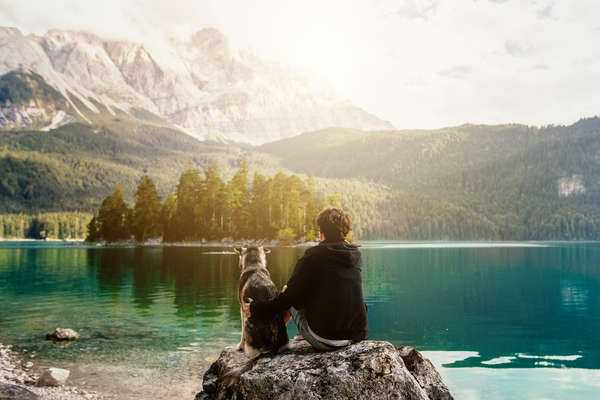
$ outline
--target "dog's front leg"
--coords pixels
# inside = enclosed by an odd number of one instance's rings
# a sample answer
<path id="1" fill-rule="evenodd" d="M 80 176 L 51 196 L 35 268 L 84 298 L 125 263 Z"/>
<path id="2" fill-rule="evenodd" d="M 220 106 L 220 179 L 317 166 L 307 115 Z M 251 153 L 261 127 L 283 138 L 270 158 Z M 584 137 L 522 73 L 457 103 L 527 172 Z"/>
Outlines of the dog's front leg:
<path id="1" fill-rule="evenodd" d="M 240 343 L 236 346 L 236 350 L 239 351 L 244 351 L 245 335 L 245 322 L 246 318 L 245 313 L 243 309 L 243 307 L 240 308 L 241 322 L 242 327 L 241 338 Z"/>

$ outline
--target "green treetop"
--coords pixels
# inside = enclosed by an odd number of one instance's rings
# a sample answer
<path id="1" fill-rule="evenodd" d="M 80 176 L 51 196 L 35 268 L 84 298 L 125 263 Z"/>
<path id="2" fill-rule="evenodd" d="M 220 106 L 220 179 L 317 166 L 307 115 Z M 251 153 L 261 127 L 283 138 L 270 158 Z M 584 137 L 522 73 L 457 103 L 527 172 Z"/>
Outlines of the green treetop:
<path id="1" fill-rule="evenodd" d="M 136 202 L 134 207 L 132 228 L 136 239 L 140 241 L 144 241 L 150 238 L 159 237 L 162 235 L 162 226 L 160 221 L 161 203 L 161 199 L 158 195 L 156 186 L 148 176 L 146 175 L 138 187 L 135 197 Z"/>

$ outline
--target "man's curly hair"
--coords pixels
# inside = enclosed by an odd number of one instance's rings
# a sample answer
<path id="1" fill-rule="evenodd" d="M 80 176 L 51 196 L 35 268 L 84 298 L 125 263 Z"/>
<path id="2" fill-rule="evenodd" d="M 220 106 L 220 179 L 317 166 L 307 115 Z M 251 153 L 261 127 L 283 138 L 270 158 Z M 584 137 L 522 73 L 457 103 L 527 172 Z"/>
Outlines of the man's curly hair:
<path id="1" fill-rule="evenodd" d="M 346 236 L 352 229 L 352 220 L 349 213 L 347 213 L 340 209 L 329 205 L 324 208 L 316 217 L 316 223 L 321 229 L 327 240 L 344 240 Z"/>

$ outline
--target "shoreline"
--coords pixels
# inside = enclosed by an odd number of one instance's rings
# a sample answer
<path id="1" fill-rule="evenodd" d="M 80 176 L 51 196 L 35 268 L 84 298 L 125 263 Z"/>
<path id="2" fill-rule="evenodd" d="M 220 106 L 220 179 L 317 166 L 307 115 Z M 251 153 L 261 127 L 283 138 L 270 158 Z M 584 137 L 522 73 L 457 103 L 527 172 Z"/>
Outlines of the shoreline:
<path id="1" fill-rule="evenodd" d="M 42 239 L 20 238 L 1 238 L 0 236 L 0 242 L 3 241 L 16 241 L 37 242 L 67 242 L 82 243 L 86 241 L 83 239 L 58 239 L 50 238 Z"/>
<path id="2" fill-rule="evenodd" d="M 37 366 L 33 363 L 35 355 L 30 355 L 30 360 L 27 359 L 25 354 L 20 354 L 14 349 L 12 345 L 6 345 L 0 342 L 0 397 L 2 397 L 4 391 L 11 390 L 19 393 L 16 398 L 21 398 L 26 399 L 33 398 L 32 393 L 42 400 L 78 400 L 89 399 L 93 400 L 108 399 L 114 399 L 115 395 L 101 394 L 94 390 L 90 390 L 67 384 L 60 386 L 37 386 L 39 378 L 46 369 Z"/>
<path id="3" fill-rule="evenodd" d="M 147 247 L 151 246 L 174 247 L 248 247 L 252 246 L 275 247 L 310 247 L 318 245 L 319 242 L 313 241 L 300 241 L 289 243 L 282 243 L 276 240 L 270 240 L 266 239 L 258 240 L 246 240 L 236 241 L 230 238 L 217 242 L 202 241 L 190 242 L 164 242 L 158 239 L 151 239 L 144 242 L 139 242 L 132 240 L 111 243 L 105 242 L 87 242 L 83 239 L 40 239 L 18 238 L 0 238 L 0 242 L 5 242 L 60 243 L 66 243 L 74 245 L 82 245 L 102 247 L 106 247 L 113 246 L 117 247 L 134 246 L 143 246 Z"/>

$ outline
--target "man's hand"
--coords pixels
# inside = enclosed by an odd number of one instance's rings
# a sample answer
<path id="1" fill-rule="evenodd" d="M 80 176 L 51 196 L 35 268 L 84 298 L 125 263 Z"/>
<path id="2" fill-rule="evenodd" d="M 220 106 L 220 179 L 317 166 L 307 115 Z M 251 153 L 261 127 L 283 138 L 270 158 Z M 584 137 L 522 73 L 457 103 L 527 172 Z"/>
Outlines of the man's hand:
<path id="1" fill-rule="evenodd" d="M 287 310 L 282 313 L 284 320 L 286 326 L 292 318 L 288 310 Z M 284 285 L 281 292 L 285 292 L 287 288 L 287 285 Z"/>
<path id="2" fill-rule="evenodd" d="M 252 298 L 248 298 L 249 302 L 244 304 L 243 308 L 244 310 L 248 315 L 249 316 L 251 316 L 250 309 L 250 304 L 253 300 Z"/>

